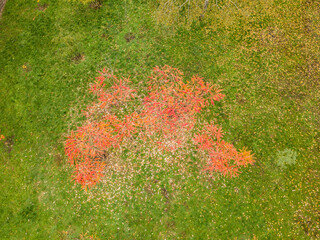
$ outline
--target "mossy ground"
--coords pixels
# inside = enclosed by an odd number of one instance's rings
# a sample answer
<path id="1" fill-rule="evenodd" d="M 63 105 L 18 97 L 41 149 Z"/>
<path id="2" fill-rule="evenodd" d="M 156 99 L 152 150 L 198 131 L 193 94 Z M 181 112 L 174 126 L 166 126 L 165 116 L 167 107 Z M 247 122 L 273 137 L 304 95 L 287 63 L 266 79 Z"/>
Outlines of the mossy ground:
<path id="1" fill-rule="evenodd" d="M 182 27 L 174 30 L 159 28 L 152 14 L 154 9 L 149 1 L 101 1 L 99 7 L 68 1 L 32 0 L 13 0 L 7 2 L 0 24 L 0 129 L 5 138 L 0 144 L 0 239 L 107 239 L 191 239 L 306 239 L 319 237 L 319 172 L 319 132 L 320 122 L 319 55 L 319 6 L 317 1 L 271 1 L 275 4 L 257 16 L 249 8 L 250 17 L 230 13 L 227 20 L 224 14 L 193 25 L 187 30 Z M 150 195 L 147 190 L 118 197 L 118 204 L 92 197 L 109 190 L 101 184 L 87 193 L 74 185 L 71 178 L 72 170 L 66 162 L 63 150 L 64 136 L 76 123 L 70 125 L 74 115 L 78 116 L 81 109 L 91 100 L 87 90 L 89 84 L 103 67 L 111 68 L 116 74 L 130 76 L 136 86 L 144 82 L 154 66 L 165 64 L 182 69 L 187 77 L 196 74 L 219 85 L 227 96 L 215 111 L 219 112 L 218 121 L 226 133 L 226 139 L 239 148 L 246 146 L 256 154 L 256 164 L 247 169 L 237 178 L 211 181 L 203 179 L 187 179 L 182 189 L 172 189 L 170 183 L 170 173 L 161 173 L 162 185 L 157 194 Z M 277 153 L 289 148 L 298 154 L 295 164 L 282 169 L 277 166 Z M 133 184 L 139 185 L 145 182 L 149 172 L 142 171 Z M 252 9 L 260 7 L 253 4 Z"/>

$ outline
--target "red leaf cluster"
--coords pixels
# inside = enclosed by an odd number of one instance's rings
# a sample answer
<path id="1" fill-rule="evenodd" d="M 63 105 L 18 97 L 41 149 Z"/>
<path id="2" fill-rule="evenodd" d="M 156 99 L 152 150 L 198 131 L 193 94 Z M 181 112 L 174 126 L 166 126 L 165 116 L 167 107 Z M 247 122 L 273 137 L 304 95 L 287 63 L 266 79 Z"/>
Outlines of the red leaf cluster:
<path id="1" fill-rule="evenodd" d="M 87 119 L 85 123 L 75 131 L 70 134 L 65 144 L 65 152 L 71 164 L 75 166 L 74 180 L 86 188 L 96 184 L 103 175 L 103 168 L 107 160 L 105 156 L 107 152 L 121 147 L 122 142 L 127 139 L 138 138 L 151 143 L 163 150 L 173 152 L 189 148 L 192 141 L 198 151 L 205 151 L 209 156 L 207 170 L 220 172 L 226 175 L 233 176 L 237 175 L 240 166 L 246 166 L 253 163 L 253 158 L 249 151 L 245 150 L 238 152 L 233 145 L 222 140 L 223 134 L 221 129 L 211 122 L 203 127 L 195 127 L 199 114 L 206 106 L 213 105 L 215 101 L 220 101 L 224 96 L 216 86 L 205 82 L 198 76 L 193 76 L 189 82 L 183 82 L 183 73 L 176 69 L 169 66 L 155 67 L 148 83 L 148 93 L 143 99 L 140 106 L 134 111 L 128 112 L 127 106 L 136 96 L 137 91 L 128 87 L 129 79 L 118 78 L 104 69 L 95 83 L 90 86 L 90 91 L 97 96 L 97 101 L 90 105 L 84 113 Z M 106 88 L 106 83 L 113 83 L 112 87 Z"/>
<path id="2" fill-rule="evenodd" d="M 248 151 L 245 148 L 239 152 L 235 148 L 233 145 L 222 140 L 223 134 L 222 129 L 217 127 L 211 123 L 202 129 L 201 133 L 195 135 L 193 140 L 198 149 L 206 152 L 209 156 L 209 162 L 206 170 L 215 171 L 220 172 L 231 177 L 233 176 L 237 176 L 239 171 L 239 166 L 246 166 L 253 163 L 253 155 Z"/>

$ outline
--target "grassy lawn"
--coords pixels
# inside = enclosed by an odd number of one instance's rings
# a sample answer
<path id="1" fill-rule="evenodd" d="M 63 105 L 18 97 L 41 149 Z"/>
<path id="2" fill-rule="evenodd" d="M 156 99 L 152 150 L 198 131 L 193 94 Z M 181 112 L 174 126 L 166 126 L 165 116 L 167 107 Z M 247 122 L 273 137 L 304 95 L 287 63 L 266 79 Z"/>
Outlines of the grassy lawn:
<path id="1" fill-rule="evenodd" d="M 319 142 L 320 116 L 320 10 L 318 1 L 271 1 L 268 5 L 256 4 L 246 6 L 241 14 L 237 8 L 217 8 L 208 13 L 210 18 L 194 23 L 190 28 L 157 25 L 153 13 L 156 7 L 154 1 L 142 0 L 103 0 L 101 4 L 89 5 L 63 0 L 9 0 L 6 5 L 0 23 L 0 129 L 5 138 L 0 143 L 0 239 L 316 239 L 320 237 L 320 183 Z M 224 130 L 226 139 L 238 148 L 247 147 L 255 154 L 255 164 L 243 170 L 239 177 L 208 179 L 194 174 L 189 177 L 179 176 L 179 169 L 159 173 L 157 184 L 149 182 L 149 168 L 139 171 L 130 183 L 134 188 L 120 189 L 115 176 L 113 184 L 100 184 L 86 192 L 72 181 L 72 169 L 67 162 L 63 149 L 66 135 L 79 124 L 81 111 L 92 99 L 88 91 L 89 84 L 105 66 L 118 75 L 129 76 L 136 88 L 147 81 L 153 67 L 166 65 L 178 68 L 185 73 L 186 79 L 196 73 L 224 89 L 225 99 L 214 108 L 215 113 L 206 117 L 215 117 Z M 293 165 L 280 166 L 287 159 L 280 156 L 287 151 L 297 155 Z M 179 188 L 173 187 L 172 181 L 179 181 Z"/>

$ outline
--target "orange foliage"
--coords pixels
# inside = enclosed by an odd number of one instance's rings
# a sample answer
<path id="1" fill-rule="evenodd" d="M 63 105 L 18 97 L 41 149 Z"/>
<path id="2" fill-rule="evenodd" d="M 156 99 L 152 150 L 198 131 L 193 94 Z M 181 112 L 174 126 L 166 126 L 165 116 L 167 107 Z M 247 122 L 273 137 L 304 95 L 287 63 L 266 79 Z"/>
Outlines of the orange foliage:
<path id="1" fill-rule="evenodd" d="M 253 163 L 253 155 L 248 150 L 244 149 L 238 152 L 233 145 L 222 140 L 223 133 L 221 128 L 219 128 L 212 124 L 209 124 L 202 130 L 200 134 L 196 134 L 192 141 L 197 145 L 199 150 L 203 150 L 207 152 L 209 156 L 209 161 L 208 165 L 207 170 L 216 171 L 223 173 L 225 175 L 234 176 L 238 176 L 239 166 L 246 166 Z"/>
<path id="2" fill-rule="evenodd" d="M 216 86 L 209 83 L 205 83 L 201 77 L 193 76 L 190 82 L 183 82 L 183 73 L 176 69 L 169 66 L 155 67 L 148 83 L 148 94 L 143 98 L 140 108 L 133 112 L 117 116 L 117 113 L 126 113 L 126 107 L 136 96 L 137 91 L 128 87 L 129 79 L 119 79 L 104 69 L 95 83 L 90 86 L 90 91 L 97 96 L 98 101 L 89 106 L 84 113 L 87 119 L 85 123 L 75 131 L 71 133 L 65 143 L 65 151 L 70 163 L 75 166 L 74 180 L 86 188 L 96 184 L 103 175 L 103 169 L 106 163 L 106 153 L 114 149 L 120 148 L 124 140 L 138 138 L 150 142 L 156 147 L 164 151 L 174 152 L 178 150 L 183 150 L 190 147 L 192 141 L 197 151 L 203 151 L 207 153 L 209 158 L 206 170 L 220 172 L 225 175 L 233 176 L 237 175 L 241 166 L 246 166 L 253 163 L 253 157 L 250 151 L 243 150 L 238 152 L 233 145 L 222 140 L 223 136 L 222 129 L 211 123 L 205 125 L 202 129 L 196 126 L 198 115 L 203 109 L 216 101 L 220 101 L 224 96 Z M 109 88 L 105 90 L 105 80 L 114 84 Z"/>
<path id="3" fill-rule="evenodd" d="M 4 135 L 0 134 L 0 141 L 4 139 L 5 139 Z M 1 133 L 1 129 L 0 131 Z"/>

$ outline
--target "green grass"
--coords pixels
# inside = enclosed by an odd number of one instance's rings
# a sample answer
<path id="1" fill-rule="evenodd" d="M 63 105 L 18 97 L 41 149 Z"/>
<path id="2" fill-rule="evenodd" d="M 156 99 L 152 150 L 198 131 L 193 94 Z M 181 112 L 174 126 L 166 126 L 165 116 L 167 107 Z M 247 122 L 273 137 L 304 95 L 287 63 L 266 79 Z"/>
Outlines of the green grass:
<path id="1" fill-rule="evenodd" d="M 47 4 L 46 9 L 41 11 L 36 1 L 11 0 L 7 2 L 0 24 L 0 130 L 6 138 L 0 144 L 0 239 L 89 239 L 93 237 L 100 239 L 276 239 L 307 239 L 319 237 L 319 98 L 319 30 L 317 3 L 288 1 L 277 5 L 278 9 L 248 19 L 236 15 L 231 26 L 214 27 L 220 20 L 214 18 L 192 26 L 190 30 L 159 29 L 156 25 L 148 1 L 104 1 L 100 9 L 93 9 L 76 2 L 41 0 L 39 4 Z M 135 86 L 146 81 L 153 67 L 165 64 L 177 67 L 183 71 L 187 77 L 198 74 L 208 80 L 219 84 L 225 91 L 226 99 L 213 110 L 220 114 L 217 119 L 225 131 L 225 138 L 239 148 L 246 146 L 256 154 L 256 164 L 244 170 L 238 178 L 213 180 L 192 178 L 184 179 L 174 171 L 161 173 L 153 193 L 133 191 L 114 196 L 116 203 L 100 196 L 109 191 L 102 183 L 87 193 L 71 181 L 72 169 L 66 161 L 63 151 L 63 140 L 69 129 L 71 108 L 77 116 L 91 99 L 87 91 L 88 85 L 103 67 L 111 68 L 116 74 L 130 76 Z M 288 148 L 298 153 L 295 165 L 282 169 L 277 166 L 277 153 Z M 136 175 L 133 182 L 139 190 L 148 184 L 148 169 Z M 183 187 L 179 189 L 171 188 L 170 179 L 178 179 Z M 127 42 L 128 33 L 134 34 L 135 38 Z"/>

